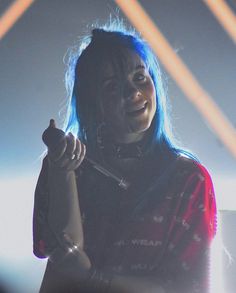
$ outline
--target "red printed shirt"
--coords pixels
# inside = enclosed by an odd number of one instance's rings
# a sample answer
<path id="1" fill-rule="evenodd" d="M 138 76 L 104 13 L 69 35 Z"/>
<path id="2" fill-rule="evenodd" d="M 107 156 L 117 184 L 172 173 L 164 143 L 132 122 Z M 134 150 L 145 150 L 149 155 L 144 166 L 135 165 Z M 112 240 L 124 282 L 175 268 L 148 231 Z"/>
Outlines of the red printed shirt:
<path id="1" fill-rule="evenodd" d="M 78 187 L 85 239 L 85 250 L 95 266 L 99 269 L 112 271 L 117 274 L 140 276 L 147 276 L 155 280 L 165 288 L 167 293 L 208 293 L 209 261 L 209 253 L 210 245 L 216 231 L 216 209 L 214 192 L 210 176 L 205 168 L 200 164 L 190 159 L 181 156 L 173 160 L 162 174 L 156 175 L 155 165 L 149 164 L 137 177 L 134 188 L 122 193 L 119 188 L 111 184 L 105 179 L 90 173 L 88 178 L 86 172 L 78 175 Z M 47 193 L 45 187 L 47 183 L 45 165 L 36 189 L 34 219 L 34 251 L 37 256 L 42 257 L 55 245 L 55 240 L 46 226 L 47 202 Z"/>
<path id="2" fill-rule="evenodd" d="M 216 209 L 213 185 L 210 176 L 205 168 L 200 164 L 184 157 L 179 157 L 172 163 L 162 175 L 155 179 L 155 172 L 151 168 L 141 176 L 151 177 L 145 188 L 139 187 L 130 192 L 122 194 L 113 190 L 112 195 L 105 191 L 108 195 L 104 199 L 109 209 L 99 208 L 99 201 L 90 199 L 88 205 L 92 206 L 91 214 L 84 213 L 84 231 L 87 242 L 87 248 L 88 254 L 94 257 L 94 261 L 102 269 L 111 270 L 116 273 L 139 276 L 149 276 L 161 283 L 168 293 L 175 292 L 180 293 L 204 293 L 208 291 L 209 263 L 209 253 L 210 245 L 216 231 Z M 96 198 L 100 195 L 99 185 L 96 185 Z M 139 182 L 141 187 L 143 182 Z"/>

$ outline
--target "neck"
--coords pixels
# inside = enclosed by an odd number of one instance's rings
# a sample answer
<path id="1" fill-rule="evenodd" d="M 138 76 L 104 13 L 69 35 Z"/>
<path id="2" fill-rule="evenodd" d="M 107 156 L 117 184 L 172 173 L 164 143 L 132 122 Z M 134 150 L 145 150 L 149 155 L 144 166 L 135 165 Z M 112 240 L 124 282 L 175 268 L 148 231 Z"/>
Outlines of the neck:
<path id="1" fill-rule="evenodd" d="M 115 142 L 118 144 L 130 144 L 137 143 L 143 140 L 145 136 L 145 133 L 143 132 L 139 133 L 133 133 L 125 134 L 121 135 L 117 134 L 116 135 L 114 138 Z"/>

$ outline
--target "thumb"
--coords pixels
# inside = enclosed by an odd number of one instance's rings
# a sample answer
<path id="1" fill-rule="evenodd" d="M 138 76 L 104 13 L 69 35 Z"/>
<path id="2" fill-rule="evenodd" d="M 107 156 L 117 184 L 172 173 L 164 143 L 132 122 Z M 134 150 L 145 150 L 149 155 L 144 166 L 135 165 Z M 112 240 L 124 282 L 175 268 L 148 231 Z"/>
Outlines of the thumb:
<path id="1" fill-rule="evenodd" d="M 49 127 L 56 128 L 56 124 L 54 119 L 50 119 L 49 126 Z"/>

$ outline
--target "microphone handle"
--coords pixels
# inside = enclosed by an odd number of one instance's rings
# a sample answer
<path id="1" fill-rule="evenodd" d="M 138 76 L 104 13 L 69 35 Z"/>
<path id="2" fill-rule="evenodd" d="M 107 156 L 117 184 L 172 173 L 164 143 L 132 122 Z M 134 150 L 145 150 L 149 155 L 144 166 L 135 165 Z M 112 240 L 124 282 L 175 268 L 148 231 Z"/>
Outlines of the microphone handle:
<path id="1" fill-rule="evenodd" d="M 115 174 L 114 170 L 110 170 L 106 167 L 102 166 L 90 158 L 89 159 L 86 155 L 84 159 L 84 160 L 90 164 L 95 169 L 104 175 L 111 178 L 116 181 L 121 188 L 127 190 L 129 188 L 130 184 L 129 182 L 122 177 L 117 174 Z"/>

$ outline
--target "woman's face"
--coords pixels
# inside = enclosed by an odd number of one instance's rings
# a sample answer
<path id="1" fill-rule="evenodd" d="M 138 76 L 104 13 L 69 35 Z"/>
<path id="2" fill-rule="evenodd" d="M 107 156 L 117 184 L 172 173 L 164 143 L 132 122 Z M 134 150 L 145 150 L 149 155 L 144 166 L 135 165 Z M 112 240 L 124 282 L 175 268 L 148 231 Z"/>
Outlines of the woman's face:
<path id="1" fill-rule="evenodd" d="M 156 94 L 153 81 L 144 62 L 136 53 L 131 50 L 126 49 L 123 53 L 124 57 L 121 63 L 116 62 L 116 65 L 110 61 L 105 62 L 100 73 L 98 81 L 98 92 L 102 110 L 104 116 L 105 122 L 113 132 L 116 141 L 122 143 L 131 143 L 141 140 L 150 126 L 156 111 Z"/>

